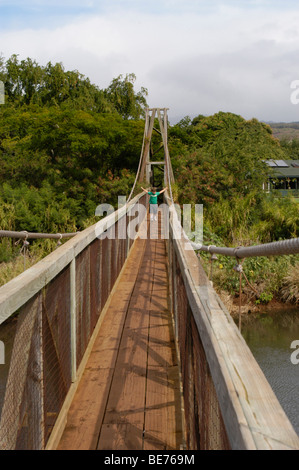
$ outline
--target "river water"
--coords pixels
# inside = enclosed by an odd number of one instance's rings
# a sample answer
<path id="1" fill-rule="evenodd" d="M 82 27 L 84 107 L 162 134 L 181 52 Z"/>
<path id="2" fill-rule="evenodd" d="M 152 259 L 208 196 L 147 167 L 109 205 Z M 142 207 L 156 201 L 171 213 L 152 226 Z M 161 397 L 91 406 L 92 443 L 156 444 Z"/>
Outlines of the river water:
<path id="1" fill-rule="evenodd" d="M 242 334 L 282 406 L 298 435 L 299 435 L 299 364 L 294 364 L 294 357 L 299 359 L 299 348 L 291 348 L 292 341 L 299 340 L 299 309 L 284 310 L 282 311 L 275 311 L 275 313 L 266 313 L 260 314 L 255 318 L 248 318 L 243 321 L 242 330 Z"/>

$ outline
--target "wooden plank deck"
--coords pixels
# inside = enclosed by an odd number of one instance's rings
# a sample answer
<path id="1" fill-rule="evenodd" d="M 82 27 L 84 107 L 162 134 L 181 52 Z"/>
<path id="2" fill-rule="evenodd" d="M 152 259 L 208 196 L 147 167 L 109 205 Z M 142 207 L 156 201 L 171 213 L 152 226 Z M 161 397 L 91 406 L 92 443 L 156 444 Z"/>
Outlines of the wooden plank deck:
<path id="1" fill-rule="evenodd" d="M 165 240 L 158 239 L 136 240 L 115 294 L 111 299 L 105 318 L 98 335 L 68 414 L 67 424 L 58 447 L 59 450 L 171 450 L 180 449 L 183 443 L 182 415 L 178 368 L 171 316 L 168 307 L 167 265 L 165 247 Z M 160 235 L 160 221 L 158 230 Z"/>

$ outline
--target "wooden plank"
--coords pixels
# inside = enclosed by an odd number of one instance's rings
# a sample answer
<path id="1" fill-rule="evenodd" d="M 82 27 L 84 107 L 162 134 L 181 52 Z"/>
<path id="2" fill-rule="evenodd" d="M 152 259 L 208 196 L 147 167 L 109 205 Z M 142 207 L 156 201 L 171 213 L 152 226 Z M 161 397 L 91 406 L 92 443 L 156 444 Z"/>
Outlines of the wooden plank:
<path id="1" fill-rule="evenodd" d="M 157 241 L 154 281 L 154 287 L 151 305 L 150 316 L 149 344 L 145 417 L 144 450 L 170 450 L 179 449 L 182 443 L 182 414 L 180 397 L 179 376 L 178 366 L 173 333 L 173 327 L 167 300 L 168 287 L 165 246 L 164 242 Z"/>
<path id="2" fill-rule="evenodd" d="M 146 247 L 128 309 L 126 321 L 120 346 L 105 416 L 99 440 L 98 449 L 119 448 L 114 446 L 119 445 L 121 449 L 132 449 L 133 442 L 140 444 L 134 449 L 141 449 L 144 423 L 144 410 L 146 386 L 148 329 L 150 303 L 152 291 L 152 277 L 154 262 L 152 255 L 152 241 L 146 240 Z M 106 441 L 109 429 L 110 444 Z"/>
<path id="3" fill-rule="evenodd" d="M 134 262 L 134 256 L 131 256 L 134 252 L 139 253 L 144 249 L 144 244 L 140 243 L 138 244 L 134 243 L 130 249 L 129 256 L 126 260 L 119 276 L 101 313 L 100 317 L 93 333 L 87 349 L 85 353 L 78 369 L 76 382 L 72 384 L 68 393 L 62 409 L 58 417 L 45 450 L 51 450 L 56 449 L 60 442 L 67 422 L 68 413 L 77 391 L 78 387 L 81 382 L 85 367 L 88 361 L 99 333 L 106 323 L 105 319 L 113 300 L 118 299 L 115 295 L 117 291 L 119 284 L 122 279 L 129 282 L 133 286 L 135 281 L 134 274 L 136 271 L 136 261 Z M 126 276 L 126 272 L 134 267 L 133 275 Z M 115 331 L 114 326 L 112 331 Z M 114 319 L 116 317 L 112 315 Z"/>
<path id="4" fill-rule="evenodd" d="M 171 447 L 168 441 L 169 437 L 168 420 L 168 413 L 167 408 L 173 404 L 168 402 L 168 382 L 167 371 L 165 367 L 153 366 L 148 368 L 146 398 L 145 418 L 144 435 L 144 450 L 169 450 Z"/>
<path id="5" fill-rule="evenodd" d="M 143 422 L 146 373 L 147 353 L 147 333 L 148 327 L 144 320 L 142 328 L 131 329 L 125 328 L 120 346 L 112 384 L 105 419 L 105 423 L 122 422 L 126 419 L 126 422 Z"/>
<path id="6" fill-rule="evenodd" d="M 116 448 L 127 449 L 142 449 L 142 432 L 144 427 L 145 446 L 153 438 L 153 434 L 146 434 L 146 429 L 144 424 L 145 414 L 145 397 L 152 396 L 152 400 L 161 400 L 161 384 L 158 384 L 159 392 L 155 395 L 154 389 L 158 382 L 152 379 L 154 372 L 149 366 L 151 350 L 151 345 L 148 341 L 149 317 L 153 317 L 153 326 L 165 330 L 165 318 L 157 325 L 157 318 L 165 313 L 167 306 L 167 284 L 163 286 L 159 274 L 159 270 L 165 271 L 165 254 L 164 241 L 159 249 L 157 240 L 149 240 L 143 262 L 136 284 L 136 291 L 131 301 L 119 355 L 118 369 L 116 371 L 115 387 L 111 388 L 112 395 L 107 407 L 107 415 L 103 426 L 98 449 Z M 153 406 L 153 418 L 159 433 L 164 433 L 163 423 L 167 420 L 167 406 L 164 407 L 164 420 L 160 415 L 161 405 Z M 153 448 L 165 448 L 167 430 L 159 444 L 156 436 L 153 443 Z M 164 364 L 169 362 L 153 351 L 155 359 Z M 160 373 L 164 376 L 167 383 L 167 371 L 162 367 Z M 167 396 L 167 387 L 164 386 L 164 395 Z M 164 263 L 164 267 L 160 264 L 162 259 Z M 119 391 L 122 383 L 124 388 Z M 170 336 L 166 334 L 167 341 Z M 112 443 L 108 439 L 108 433 Z"/>
<path id="7" fill-rule="evenodd" d="M 118 294 L 112 300 L 104 322 L 96 339 L 75 397 L 69 412 L 67 423 L 64 433 L 59 445 L 58 449 L 71 449 L 90 450 L 96 448 L 100 429 L 105 411 L 116 359 L 118 354 L 119 340 L 123 327 L 124 319 L 128 301 L 128 296 L 121 298 Z M 131 280 L 131 290 L 135 282 Z M 126 289 L 128 292 L 129 286 L 126 282 Z M 121 292 L 121 286 L 120 282 L 119 288 Z"/>
<path id="8" fill-rule="evenodd" d="M 100 443 L 98 449 L 101 450 L 114 450 L 123 451 L 140 449 L 142 448 L 143 430 L 142 426 L 138 423 L 125 422 L 123 423 L 103 424 Z"/>
<path id="9" fill-rule="evenodd" d="M 71 407 L 69 412 L 66 426 L 63 434 L 57 449 L 60 450 L 91 450 L 96 449 L 99 430 L 101 426 L 105 410 L 109 384 L 111 380 L 113 369 L 97 366 L 93 367 L 89 364 L 84 373 L 84 385 L 79 385 L 76 395 L 76 402 Z"/>
<path id="10" fill-rule="evenodd" d="M 138 239 L 131 249 L 131 256 L 127 261 L 117 283 L 117 292 L 115 289 L 109 301 L 104 321 L 98 331 L 83 374 L 74 399 L 69 411 L 66 427 L 59 444 L 58 449 L 96 449 L 101 426 L 106 406 L 107 399 L 118 353 L 118 349 L 127 309 L 135 283 L 138 269 L 138 260 L 136 272 L 136 256 L 141 258 L 146 242 Z"/>
<path id="11" fill-rule="evenodd" d="M 75 398 L 69 410 L 67 422 L 64 432 L 59 444 L 58 449 L 72 449 L 91 450 L 96 448 L 100 429 L 105 411 L 107 399 L 114 370 L 115 361 L 118 353 L 119 339 L 123 327 L 123 323 L 128 301 L 126 296 L 123 302 L 118 298 L 113 300 L 106 315 L 105 320 L 94 344 L 77 390 Z"/>
<path id="12" fill-rule="evenodd" d="M 165 367 L 154 366 L 148 369 L 147 384 L 145 417 L 144 438 L 144 450 L 177 450 L 181 448 L 183 441 L 183 427 L 180 390 L 178 379 L 179 375 L 177 366 Z"/>
<path id="13" fill-rule="evenodd" d="M 180 448 L 181 438 L 181 415 L 179 385 L 176 381 L 177 373 L 176 357 L 173 352 L 174 344 L 171 332 L 172 322 L 168 317 L 167 302 L 167 279 L 164 241 L 148 240 L 137 240 L 135 253 L 139 256 L 139 267 L 135 257 L 130 257 L 116 294 L 111 301 L 105 320 L 100 329 L 74 401 L 72 411 L 69 415 L 68 424 L 59 448 L 93 448 L 109 450 L 128 450 L 143 449 L 143 444 L 155 448 Z M 152 412 L 152 418 L 147 421 L 151 427 L 151 432 L 145 433 L 145 422 L 147 410 Z M 126 313 L 122 312 L 126 303 Z M 118 320 L 119 314 L 123 320 Z M 149 396 L 153 389 L 153 395 Z M 163 416 L 161 420 L 161 409 Z"/>

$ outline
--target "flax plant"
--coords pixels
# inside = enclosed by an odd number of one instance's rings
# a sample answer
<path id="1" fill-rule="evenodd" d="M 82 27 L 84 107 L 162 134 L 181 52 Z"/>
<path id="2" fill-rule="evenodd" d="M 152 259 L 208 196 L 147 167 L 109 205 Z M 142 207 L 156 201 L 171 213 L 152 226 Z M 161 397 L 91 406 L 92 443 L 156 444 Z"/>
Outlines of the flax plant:
<path id="1" fill-rule="evenodd" d="M 299 261 L 294 265 L 296 266 L 291 267 L 288 273 L 285 277 L 284 279 L 283 286 L 281 290 L 282 299 L 286 302 L 292 302 L 296 304 L 297 305 L 299 305 Z"/>

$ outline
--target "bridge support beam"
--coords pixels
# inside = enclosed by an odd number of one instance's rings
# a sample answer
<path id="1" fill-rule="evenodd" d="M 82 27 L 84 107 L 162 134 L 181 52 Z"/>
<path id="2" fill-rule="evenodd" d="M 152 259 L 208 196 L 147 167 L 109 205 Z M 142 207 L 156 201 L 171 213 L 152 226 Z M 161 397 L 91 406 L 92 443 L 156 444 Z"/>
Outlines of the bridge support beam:
<path id="1" fill-rule="evenodd" d="M 149 171 L 148 171 L 150 156 L 149 157 L 150 151 L 150 146 L 152 134 L 154 126 L 154 122 L 156 113 L 156 108 L 151 109 L 146 109 L 145 128 L 145 139 L 143 152 L 142 156 L 142 160 L 139 178 L 140 183 L 146 178 L 146 182 L 149 183 Z M 150 117 L 150 111 L 153 112 Z"/>
<path id="2" fill-rule="evenodd" d="M 171 181 L 173 181 L 173 176 L 172 171 L 167 163 L 169 156 L 167 141 L 168 138 L 167 133 L 168 118 L 167 115 L 168 108 L 146 108 L 145 127 L 145 134 L 143 151 L 141 161 L 141 165 L 139 177 L 139 183 L 145 180 L 147 184 L 150 184 L 151 177 L 152 171 L 152 165 L 158 163 L 150 161 L 150 147 L 154 125 L 155 119 L 157 116 L 159 123 L 160 129 L 160 133 L 162 137 L 163 144 L 164 150 L 164 162 L 159 162 L 161 164 L 165 164 L 164 173 L 164 184 L 167 185 L 168 183 L 168 171 L 171 171 Z"/>

